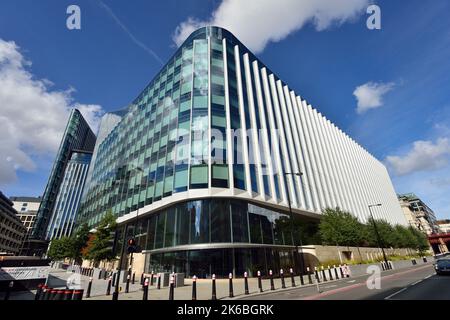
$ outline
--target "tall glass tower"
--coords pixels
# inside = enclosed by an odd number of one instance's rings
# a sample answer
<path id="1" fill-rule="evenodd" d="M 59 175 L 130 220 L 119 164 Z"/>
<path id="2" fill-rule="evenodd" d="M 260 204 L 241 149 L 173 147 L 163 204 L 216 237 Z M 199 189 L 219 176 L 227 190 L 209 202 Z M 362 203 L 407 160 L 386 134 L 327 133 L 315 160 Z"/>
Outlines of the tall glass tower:
<path id="1" fill-rule="evenodd" d="M 300 266 L 295 261 L 298 245 L 314 244 L 321 210 L 330 207 L 346 209 L 365 222 L 369 215 L 368 204 L 384 203 L 374 215 L 392 222 L 406 224 L 386 168 L 365 150 L 294 92 L 260 61 L 231 33 L 219 27 L 204 27 L 192 33 L 167 64 L 134 101 L 120 121 L 99 146 L 91 178 L 81 210 L 79 223 L 85 222 L 94 227 L 106 213 L 112 212 L 127 235 L 136 235 L 146 257 L 145 271 L 158 270 L 183 272 L 190 276 L 227 276 L 230 271 L 240 276 L 245 271 L 252 273 Z M 289 206 L 294 213 L 291 221 Z"/>
<path id="2" fill-rule="evenodd" d="M 45 240 L 47 228 L 54 210 L 55 204 L 64 176 L 66 168 L 74 150 L 80 150 L 92 152 L 95 146 L 96 138 L 85 119 L 83 117 L 79 110 L 74 109 L 71 112 L 59 149 L 56 156 L 42 200 L 30 240 L 32 243 L 30 247 L 32 252 L 28 253 L 40 255 L 46 251 L 47 244 Z"/>

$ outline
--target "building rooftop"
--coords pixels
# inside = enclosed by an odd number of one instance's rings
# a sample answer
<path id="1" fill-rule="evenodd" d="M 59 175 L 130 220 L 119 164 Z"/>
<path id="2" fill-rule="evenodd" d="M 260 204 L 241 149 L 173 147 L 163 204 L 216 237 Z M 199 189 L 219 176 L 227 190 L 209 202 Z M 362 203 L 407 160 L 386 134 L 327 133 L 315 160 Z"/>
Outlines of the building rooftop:
<path id="1" fill-rule="evenodd" d="M 41 196 L 37 197 L 21 196 L 17 196 L 13 197 L 10 197 L 10 200 L 16 202 L 40 202 L 42 201 L 42 197 Z"/>

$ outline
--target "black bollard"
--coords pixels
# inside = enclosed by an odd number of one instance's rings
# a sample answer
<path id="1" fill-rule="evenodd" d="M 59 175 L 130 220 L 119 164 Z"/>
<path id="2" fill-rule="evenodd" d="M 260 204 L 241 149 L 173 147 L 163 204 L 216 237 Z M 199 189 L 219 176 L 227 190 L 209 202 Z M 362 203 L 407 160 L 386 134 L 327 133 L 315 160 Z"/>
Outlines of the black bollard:
<path id="1" fill-rule="evenodd" d="M 129 293 L 130 278 L 130 276 L 128 273 L 127 278 L 125 292 L 125 293 Z"/>
<path id="2" fill-rule="evenodd" d="M 216 278 L 214 273 L 212 276 L 212 299 L 210 300 L 217 300 L 216 289 Z"/>
<path id="3" fill-rule="evenodd" d="M 91 293 L 92 285 L 93 278 L 91 277 L 90 277 L 87 290 L 86 297 L 86 298 L 90 298 Z"/>
<path id="4" fill-rule="evenodd" d="M 35 300 L 39 300 L 40 296 L 42 292 L 42 289 L 44 285 L 43 284 L 39 284 L 37 290 L 35 297 Z"/>
<path id="5" fill-rule="evenodd" d="M 157 277 L 157 289 L 160 290 L 161 288 L 161 274 L 158 274 Z"/>
<path id="6" fill-rule="evenodd" d="M 300 284 L 303 286 L 305 284 L 304 279 L 304 271 L 302 268 L 300 271 Z"/>
<path id="7" fill-rule="evenodd" d="M 105 280 L 107 280 L 107 275 L 108 273 L 105 269 L 104 271 L 104 275 L 103 273 L 104 279 Z"/>
<path id="8" fill-rule="evenodd" d="M 72 295 L 72 300 L 77 301 L 81 301 L 83 297 L 84 290 L 82 289 L 78 290 L 74 290 L 73 297 Z"/>
<path id="9" fill-rule="evenodd" d="M 290 268 L 291 284 L 292 287 L 296 287 L 294 275 L 293 269 L 291 268 Z"/>
<path id="10" fill-rule="evenodd" d="M 307 268 L 308 282 L 309 284 L 313 284 L 312 277 L 310 272 L 310 268 L 308 266 Z"/>
<path id="11" fill-rule="evenodd" d="M 64 296 L 63 300 L 72 300 L 73 290 L 65 290 L 64 292 Z"/>
<path id="12" fill-rule="evenodd" d="M 339 265 L 339 267 L 341 278 L 344 278 L 344 275 L 343 270 L 341 265 Z"/>
<path id="13" fill-rule="evenodd" d="M 248 273 L 246 272 L 244 272 L 244 279 L 245 291 L 245 295 L 248 295 L 249 293 L 248 277 Z"/>
<path id="14" fill-rule="evenodd" d="M 338 272 L 336 266 L 337 265 L 333 265 L 334 273 L 335 271 L 335 277 L 337 281 L 339 278 Z"/>
<path id="15" fill-rule="evenodd" d="M 257 271 L 258 281 L 258 286 L 261 293 L 263 292 L 262 282 L 261 277 L 261 272 L 259 271 Z"/>
<path id="16" fill-rule="evenodd" d="M 111 276 L 108 281 L 107 289 L 106 294 L 107 296 L 110 295 L 111 292 L 112 278 Z"/>
<path id="17" fill-rule="evenodd" d="M 132 279 L 132 283 L 134 286 L 135 282 L 135 272 L 133 272 Z"/>
<path id="18" fill-rule="evenodd" d="M 332 267 L 328 266 L 328 270 L 329 276 L 330 281 L 333 281 L 334 280 L 333 277 L 332 273 L 331 268 Z"/>
<path id="19" fill-rule="evenodd" d="M 272 270 L 269 270 L 270 284 L 271 288 L 269 289 L 273 291 L 274 290 L 275 290 L 273 275 L 273 274 Z"/>
<path id="20" fill-rule="evenodd" d="M 324 283 L 325 281 L 326 283 L 327 279 L 325 271 L 324 266 L 320 267 L 322 268 L 322 274 Z"/>
<path id="21" fill-rule="evenodd" d="M 317 282 L 320 283 L 320 279 L 319 274 L 317 267 L 313 267 L 315 268 L 315 277 Z"/>
<path id="22" fill-rule="evenodd" d="M 148 300 L 148 292 L 149 282 L 148 278 L 145 278 L 143 286 L 143 300 L 146 301 Z"/>
<path id="23" fill-rule="evenodd" d="M 150 286 L 153 286 L 154 280 L 154 273 L 152 270 L 151 275 L 150 282 Z"/>
<path id="24" fill-rule="evenodd" d="M 12 281 L 10 281 L 6 290 L 6 292 L 4 297 L 4 301 L 5 301 L 9 300 L 11 291 L 14 285 L 14 282 Z"/>
<path id="25" fill-rule="evenodd" d="M 285 289 L 286 288 L 285 284 L 284 273 L 283 269 L 280 270 L 280 275 L 281 279 L 282 289 Z"/>
<path id="26" fill-rule="evenodd" d="M 143 285 L 144 283 L 144 274 L 141 274 L 140 285 Z"/>
<path id="27" fill-rule="evenodd" d="M 116 281 L 117 277 L 117 273 L 115 273 L 113 274 L 112 283 L 112 287 L 116 287 L 114 286 L 118 285 L 118 281 Z"/>
<path id="28" fill-rule="evenodd" d="M 425 263 L 429 262 L 428 261 L 426 257 L 423 257 L 423 262 Z"/>
<path id="29" fill-rule="evenodd" d="M 50 300 L 51 293 L 53 289 L 54 288 L 47 288 L 45 292 L 43 300 Z"/>
<path id="30" fill-rule="evenodd" d="M 229 297 L 232 298 L 234 297 L 233 284 L 233 277 L 232 273 L 229 273 Z"/>
<path id="31" fill-rule="evenodd" d="M 194 274 L 193 278 L 192 289 L 192 299 L 193 301 L 197 300 L 197 287 L 196 280 L 197 282 L 197 278 Z"/>
<path id="32" fill-rule="evenodd" d="M 39 300 L 44 300 L 44 297 L 48 287 L 45 285 L 43 285 L 42 288 L 41 292 L 39 296 Z"/>
<path id="33" fill-rule="evenodd" d="M 169 300 L 174 300 L 174 295 L 175 275 L 173 272 L 170 277 L 169 292 Z"/>

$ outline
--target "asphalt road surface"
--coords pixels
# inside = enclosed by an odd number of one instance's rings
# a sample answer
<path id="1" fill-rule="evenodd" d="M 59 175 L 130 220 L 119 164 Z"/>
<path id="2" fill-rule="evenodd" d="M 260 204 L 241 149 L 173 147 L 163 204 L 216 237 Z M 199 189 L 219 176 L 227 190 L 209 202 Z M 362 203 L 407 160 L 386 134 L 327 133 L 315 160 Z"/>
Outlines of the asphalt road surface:
<path id="1" fill-rule="evenodd" d="M 428 264 L 423 266 L 385 272 L 382 273 L 380 281 L 380 288 L 369 289 L 367 283 L 369 275 L 352 278 L 330 283 L 321 283 L 319 286 L 321 293 L 318 292 L 317 286 L 300 288 L 290 290 L 276 293 L 267 293 L 262 295 L 245 298 L 248 300 L 450 300 L 450 276 L 437 276 L 432 265 Z M 377 284 L 372 281 L 371 285 Z"/>

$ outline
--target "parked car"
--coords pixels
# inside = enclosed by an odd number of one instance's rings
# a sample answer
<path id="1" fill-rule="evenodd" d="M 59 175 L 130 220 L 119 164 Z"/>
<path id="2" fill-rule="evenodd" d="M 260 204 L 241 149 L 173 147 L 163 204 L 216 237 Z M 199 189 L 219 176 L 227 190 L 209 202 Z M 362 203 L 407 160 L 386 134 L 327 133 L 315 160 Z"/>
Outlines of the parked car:
<path id="1" fill-rule="evenodd" d="M 437 260 L 434 266 L 435 266 L 435 270 L 437 275 L 450 274 L 450 259 L 441 259 Z"/>

